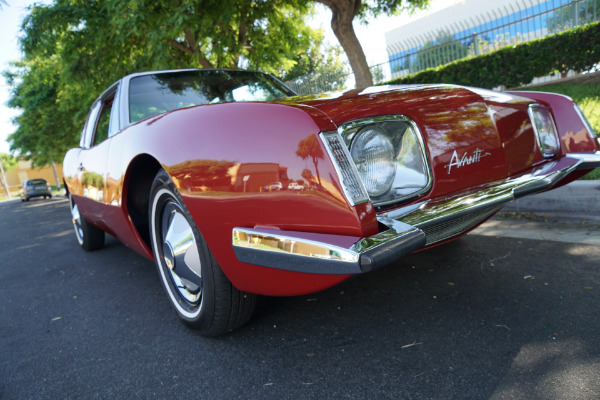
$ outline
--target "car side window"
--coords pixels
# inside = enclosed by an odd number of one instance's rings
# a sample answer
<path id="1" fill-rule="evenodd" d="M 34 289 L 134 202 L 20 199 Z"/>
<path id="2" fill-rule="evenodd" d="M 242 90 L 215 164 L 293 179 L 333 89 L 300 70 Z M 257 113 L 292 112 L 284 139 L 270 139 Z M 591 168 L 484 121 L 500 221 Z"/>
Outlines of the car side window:
<path id="1" fill-rule="evenodd" d="M 84 148 L 89 148 L 91 144 L 95 129 L 97 118 L 103 104 L 98 100 L 91 108 L 84 130 L 82 134 L 82 139 L 80 145 Z"/>
<path id="2" fill-rule="evenodd" d="M 118 85 L 115 85 L 106 91 L 106 95 L 96 101 L 92 106 L 85 126 L 82 135 L 80 146 L 83 148 L 89 148 L 101 143 L 114 134 L 118 132 L 119 128 L 118 103 L 117 97 L 118 89 Z"/>
<path id="3" fill-rule="evenodd" d="M 120 131 L 119 122 L 120 117 L 119 112 L 119 100 L 120 86 L 119 86 L 113 98 L 110 115 L 109 127 L 108 132 L 109 137 L 113 136 L 116 133 Z"/>
<path id="4" fill-rule="evenodd" d="M 93 145 L 97 145 L 99 144 L 108 138 L 109 125 L 111 110 L 112 108 L 113 98 L 110 98 L 102 102 L 102 110 L 101 110 L 97 125 L 96 132 L 93 142 Z"/>

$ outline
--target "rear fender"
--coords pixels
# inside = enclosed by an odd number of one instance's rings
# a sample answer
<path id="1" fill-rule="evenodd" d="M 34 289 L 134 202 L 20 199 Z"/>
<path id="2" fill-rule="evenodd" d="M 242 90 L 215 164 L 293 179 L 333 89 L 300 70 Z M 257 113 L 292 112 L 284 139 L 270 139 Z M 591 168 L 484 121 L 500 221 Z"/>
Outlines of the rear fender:
<path id="1" fill-rule="evenodd" d="M 561 140 L 561 146 L 563 154 L 568 153 L 594 152 L 599 150 L 599 145 L 594 132 L 590 132 L 585 123 L 579 115 L 576 108 L 576 104 L 570 97 L 563 95 L 554 93 L 521 91 L 515 91 L 510 93 L 529 98 L 547 107 L 552 114 Z"/>

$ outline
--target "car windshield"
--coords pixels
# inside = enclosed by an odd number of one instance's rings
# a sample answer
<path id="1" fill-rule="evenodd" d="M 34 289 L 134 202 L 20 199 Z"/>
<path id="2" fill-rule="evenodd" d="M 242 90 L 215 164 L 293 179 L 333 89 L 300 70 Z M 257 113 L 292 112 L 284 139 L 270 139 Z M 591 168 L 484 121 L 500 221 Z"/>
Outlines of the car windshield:
<path id="1" fill-rule="evenodd" d="M 27 185 L 37 185 L 46 184 L 46 181 L 43 179 L 32 179 L 34 180 L 29 180 L 27 183 Z"/>
<path id="2" fill-rule="evenodd" d="M 176 109 L 199 105 L 226 102 L 255 101 L 269 101 L 279 98 L 294 95 L 292 91 L 279 82 L 268 75 L 251 71 L 193 70 L 151 74 L 132 78 L 129 85 L 129 106 L 130 122 L 135 122 L 151 116 Z"/>

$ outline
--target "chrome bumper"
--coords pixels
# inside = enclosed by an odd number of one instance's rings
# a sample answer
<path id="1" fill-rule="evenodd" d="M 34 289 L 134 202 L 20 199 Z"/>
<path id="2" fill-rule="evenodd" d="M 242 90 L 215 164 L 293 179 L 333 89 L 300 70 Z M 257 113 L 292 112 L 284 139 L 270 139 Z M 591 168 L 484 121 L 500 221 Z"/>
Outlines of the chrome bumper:
<path id="1" fill-rule="evenodd" d="M 561 159 L 544 165 L 530 174 L 484 185 L 451 197 L 426 201 L 397 209 L 377 216 L 378 222 L 390 228 L 367 238 L 289 231 L 266 228 L 247 228 L 237 227 L 233 229 L 233 248 L 239 261 L 262 266 L 298 272 L 321 274 L 356 274 L 371 271 L 423 247 L 451 238 L 465 232 L 495 213 L 507 203 L 517 198 L 550 189 L 574 171 L 600 167 L 600 153 L 570 153 Z"/>

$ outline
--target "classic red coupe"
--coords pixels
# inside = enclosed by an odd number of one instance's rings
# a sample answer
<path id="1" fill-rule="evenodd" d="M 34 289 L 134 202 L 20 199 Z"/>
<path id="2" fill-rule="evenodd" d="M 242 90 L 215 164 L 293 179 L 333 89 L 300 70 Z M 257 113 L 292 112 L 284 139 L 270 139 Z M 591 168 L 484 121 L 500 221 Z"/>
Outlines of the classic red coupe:
<path id="1" fill-rule="evenodd" d="M 450 85 L 382 86 L 321 95 L 299 96 L 273 77 L 262 73 L 232 70 L 180 70 L 137 73 L 125 77 L 108 88 L 93 104 L 81 136 L 80 148 L 70 149 L 64 160 L 64 173 L 77 241 L 88 252 L 102 247 L 105 231 L 156 263 L 160 279 L 179 318 L 210 337 L 233 330 L 250 320 L 258 295 L 285 296 L 310 293 L 331 287 L 354 275 L 372 271 L 410 253 L 452 240 L 470 231 L 515 198 L 561 186 L 600 166 L 599 142 L 579 107 L 565 96 L 533 92 L 500 92 Z"/>

